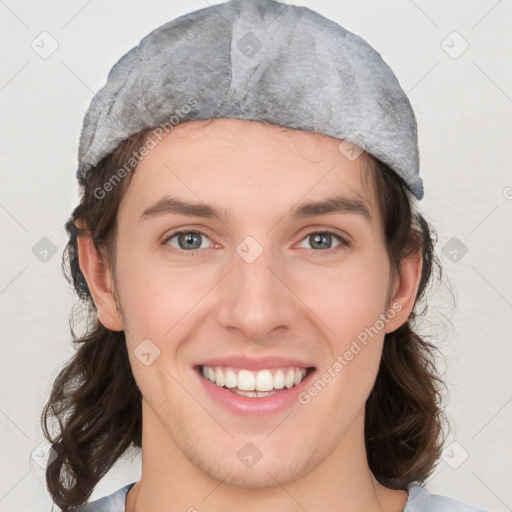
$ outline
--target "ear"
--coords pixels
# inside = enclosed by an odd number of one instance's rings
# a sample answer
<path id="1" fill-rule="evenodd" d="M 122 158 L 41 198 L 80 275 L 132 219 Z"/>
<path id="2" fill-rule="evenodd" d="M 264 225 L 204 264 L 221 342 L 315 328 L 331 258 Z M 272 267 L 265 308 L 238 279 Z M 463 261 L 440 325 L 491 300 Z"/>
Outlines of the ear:
<path id="1" fill-rule="evenodd" d="M 393 285 L 394 294 L 391 303 L 392 309 L 395 313 L 395 316 L 387 315 L 389 319 L 386 325 L 385 332 L 387 333 L 392 332 L 397 329 L 406 322 L 413 308 L 419 285 L 421 279 L 422 267 L 422 251 L 420 250 L 411 254 L 401 261 L 401 269 L 400 276 L 396 276 Z"/>
<path id="2" fill-rule="evenodd" d="M 78 236 L 77 239 L 79 258 L 79 266 L 85 278 L 98 312 L 98 318 L 102 325 L 107 328 L 114 331 L 120 331 L 124 330 L 121 317 L 119 313 L 114 295 L 114 283 L 108 266 L 96 249 L 92 236 Z"/>

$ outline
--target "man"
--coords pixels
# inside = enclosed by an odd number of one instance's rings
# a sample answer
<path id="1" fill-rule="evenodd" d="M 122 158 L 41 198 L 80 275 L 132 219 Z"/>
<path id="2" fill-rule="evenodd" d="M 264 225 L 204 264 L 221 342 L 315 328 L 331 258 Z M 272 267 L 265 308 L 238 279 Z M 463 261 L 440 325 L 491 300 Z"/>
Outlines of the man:
<path id="1" fill-rule="evenodd" d="M 99 261 L 91 238 L 79 237 L 81 267 L 98 309 L 98 318 L 110 330 L 125 330 L 132 369 L 143 396 L 143 476 L 128 494 L 127 511 L 140 510 L 186 510 L 190 507 L 211 510 L 300 510 L 329 510 L 342 503 L 347 510 L 402 510 L 408 497 L 404 490 L 390 490 L 376 482 L 367 465 L 364 440 L 364 406 L 378 371 L 384 335 L 404 323 L 412 309 L 421 273 L 421 254 L 404 261 L 401 278 L 392 279 L 375 196 L 364 187 L 365 159 L 350 161 L 340 153 L 338 140 L 297 131 L 283 132 L 278 128 L 247 121 L 220 119 L 202 129 L 193 123 L 176 127 L 138 166 L 120 206 L 115 279 Z M 306 405 L 298 403 L 298 395 L 308 389 L 341 356 L 364 329 L 372 326 L 390 309 L 395 317 L 345 366 L 319 394 Z M 267 375 L 297 369 L 308 372 L 268 398 L 244 396 L 257 384 L 239 380 L 248 373 L 261 381 L 260 390 L 268 392 Z M 167 196 L 217 209 L 221 218 L 185 214 L 168 200 Z M 336 212 L 294 215 L 305 203 L 326 202 L 332 197 L 343 198 Z M 160 354 L 148 367 L 135 356 L 143 339 L 149 352 L 154 344 Z M 230 370 L 238 375 L 237 385 L 245 392 L 240 397 L 224 384 Z M 216 385 L 203 377 L 203 368 L 216 372 Z M 111 292 L 115 286 L 120 302 L 120 315 Z"/>
<path id="2" fill-rule="evenodd" d="M 432 496 L 419 485 L 432 471 L 440 450 L 440 425 L 436 377 L 424 363 L 430 347 L 411 330 L 412 311 L 430 276 L 432 242 L 423 219 L 415 214 L 410 193 L 421 199 L 415 120 L 410 105 L 391 71 L 367 43 L 307 9 L 266 1 L 241 1 L 197 11 L 155 31 L 119 61 L 89 108 L 81 138 L 78 174 L 85 193 L 68 226 L 73 283 L 80 296 L 88 301 L 98 319 L 68 368 L 56 382 L 49 404 L 62 405 L 66 382 L 82 381 L 67 404 L 75 409 L 54 446 L 59 456 L 47 469 L 48 486 L 64 507 L 83 503 L 99 479 L 131 443 L 142 448 L 141 480 L 79 510 L 167 511 L 172 510 L 350 510 L 355 511 L 476 510 L 452 499 Z M 75 486 L 67 491 L 60 483 L 60 469 L 67 467 L 75 476 Z"/>

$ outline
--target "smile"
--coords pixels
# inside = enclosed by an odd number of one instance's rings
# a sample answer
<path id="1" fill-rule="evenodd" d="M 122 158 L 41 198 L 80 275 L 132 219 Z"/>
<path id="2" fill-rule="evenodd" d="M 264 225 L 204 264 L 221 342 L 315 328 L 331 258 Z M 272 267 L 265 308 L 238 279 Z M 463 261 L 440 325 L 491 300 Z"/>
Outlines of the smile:
<path id="1" fill-rule="evenodd" d="M 272 395 L 281 392 L 284 388 L 289 389 L 300 384 L 307 374 L 308 369 L 296 367 L 286 367 L 275 369 L 265 369 L 258 371 L 251 371 L 247 369 L 234 368 L 230 367 L 214 367 L 203 365 L 200 369 L 202 376 L 206 379 L 220 387 L 224 387 L 241 396 L 254 397 L 263 397 Z"/>
<path id="2" fill-rule="evenodd" d="M 310 385 L 316 372 L 314 367 L 292 366 L 282 366 L 275 368 L 266 368 L 258 363 L 259 368 L 251 370 L 243 367 L 199 364 L 194 367 L 194 373 L 198 376 L 199 384 L 208 400 L 213 406 L 221 408 L 232 414 L 244 417 L 261 418 L 284 412 L 298 403 L 299 394 Z"/>

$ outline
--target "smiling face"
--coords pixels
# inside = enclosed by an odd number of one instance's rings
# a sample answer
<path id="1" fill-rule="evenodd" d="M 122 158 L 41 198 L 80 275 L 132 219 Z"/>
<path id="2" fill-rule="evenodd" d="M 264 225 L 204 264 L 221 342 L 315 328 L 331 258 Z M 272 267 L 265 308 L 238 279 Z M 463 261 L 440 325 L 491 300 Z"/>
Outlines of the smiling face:
<path id="1" fill-rule="evenodd" d="M 282 486 L 341 461 L 354 467 L 366 463 L 364 448 L 364 407 L 378 371 L 385 332 L 393 330 L 406 320 L 412 303 L 395 308 L 392 321 L 382 322 L 401 283 L 392 276 L 376 199 L 365 177 L 367 162 L 361 157 L 351 162 L 339 151 L 337 139 L 253 122 L 220 119 L 206 125 L 200 121 L 175 127 L 139 164 L 119 208 L 115 279 L 122 315 L 118 315 L 114 303 L 93 284 L 91 288 L 102 324 L 113 330 L 124 328 L 132 371 L 143 396 L 143 452 L 151 453 L 153 469 L 170 472 L 177 467 L 238 486 L 253 488 Z M 233 385 L 246 390 L 280 388 L 265 396 L 239 396 L 226 388 Z M 305 380 L 290 388 L 306 373 Z"/>

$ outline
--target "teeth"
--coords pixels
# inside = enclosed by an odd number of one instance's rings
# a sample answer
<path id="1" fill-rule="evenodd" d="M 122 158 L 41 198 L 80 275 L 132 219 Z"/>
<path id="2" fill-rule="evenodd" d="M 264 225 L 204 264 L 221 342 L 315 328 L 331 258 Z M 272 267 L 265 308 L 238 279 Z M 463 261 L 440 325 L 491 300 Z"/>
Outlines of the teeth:
<path id="1" fill-rule="evenodd" d="M 284 388 L 285 384 L 285 378 L 284 373 L 282 370 L 278 370 L 274 375 L 274 388 L 276 389 L 280 389 Z"/>
<path id="2" fill-rule="evenodd" d="M 280 391 L 274 390 L 268 392 L 254 391 L 244 391 L 236 389 L 237 390 L 230 390 L 233 392 L 239 395 L 249 397 L 264 397 L 272 395 L 277 393 Z"/>
<path id="3" fill-rule="evenodd" d="M 202 366 L 202 374 L 204 378 L 216 384 L 220 387 L 226 387 L 244 396 L 266 396 L 274 394 L 285 387 L 289 389 L 299 384 L 305 377 L 307 370 L 302 368 L 286 368 L 275 370 L 266 369 L 257 372 L 253 372 L 245 369 L 240 369 Z"/>
<path id="4" fill-rule="evenodd" d="M 237 377 L 236 373 L 232 370 L 228 370 L 225 374 L 225 387 L 230 388 L 236 388 L 237 386 Z"/>
<path id="5" fill-rule="evenodd" d="M 287 373 L 285 379 L 285 385 L 288 389 L 292 387 L 294 385 L 295 379 L 295 373 L 291 368 Z"/>
<path id="6" fill-rule="evenodd" d="M 221 368 L 216 368 L 215 371 L 215 380 L 217 385 L 222 387 L 223 386 L 225 385 L 225 378 L 224 373 L 219 369 Z"/>
<path id="7" fill-rule="evenodd" d="M 238 374 L 238 389 L 246 391 L 254 391 L 256 388 L 256 380 L 254 376 L 251 371 L 245 370 L 240 370 Z M 264 391 L 263 389 L 259 391 Z"/>
<path id="8" fill-rule="evenodd" d="M 259 391 L 271 391 L 274 387 L 274 383 L 272 373 L 268 370 L 264 370 L 257 373 L 256 379 L 256 383 L 255 388 Z"/>

